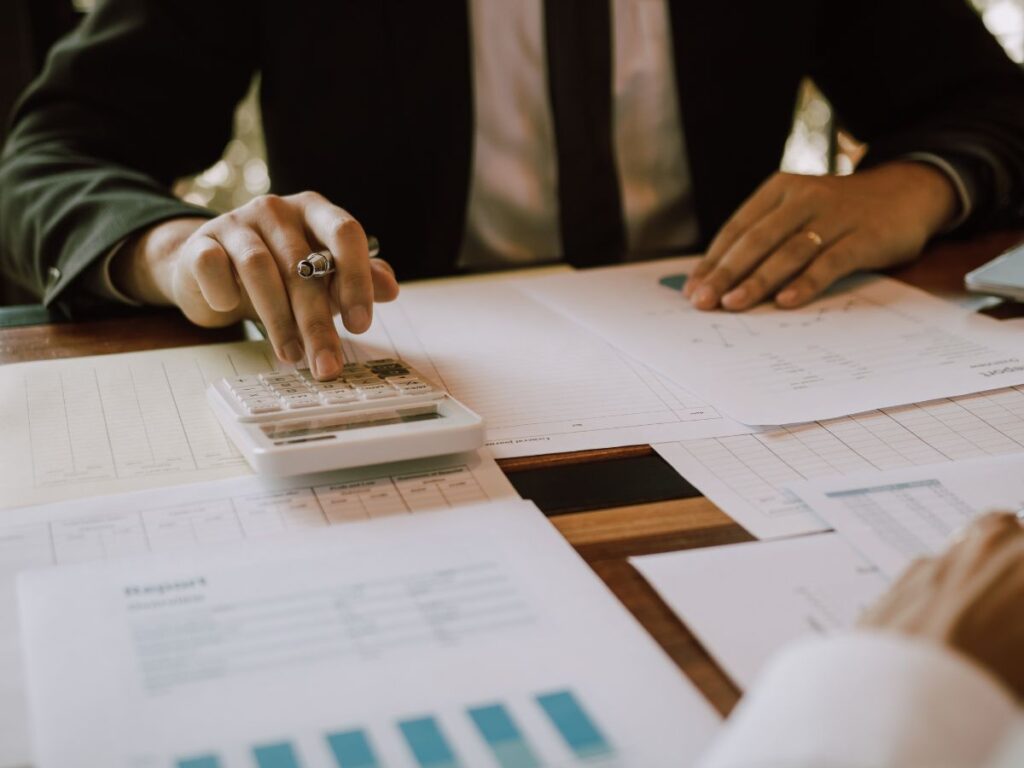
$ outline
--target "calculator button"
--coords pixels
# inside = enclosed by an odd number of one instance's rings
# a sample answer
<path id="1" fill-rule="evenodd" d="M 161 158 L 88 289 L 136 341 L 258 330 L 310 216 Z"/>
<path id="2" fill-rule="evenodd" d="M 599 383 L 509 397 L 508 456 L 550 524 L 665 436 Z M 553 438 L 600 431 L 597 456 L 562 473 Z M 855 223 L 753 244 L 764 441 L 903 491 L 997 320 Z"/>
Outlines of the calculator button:
<path id="1" fill-rule="evenodd" d="M 372 360 L 366 362 L 366 366 L 371 367 L 376 367 L 386 365 L 401 365 L 400 361 L 394 359 L 388 358 L 381 358 L 383 359 Z"/>
<path id="2" fill-rule="evenodd" d="M 277 372 L 279 373 L 268 374 L 264 374 L 260 377 L 265 384 L 270 385 L 279 384 L 296 380 L 293 374 Z"/>
<path id="3" fill-rule="evenodd" d="M 285 397 L 295 395 L 302 395 L 310 393 L 309 387 L 292 385 L 290 386 L 277 386 L 273 387 L 274 392 L 279 395 Z"/>
<path id="4" fill-rule="evenodd" d="M 388 388 L 386 389 L 365 389 L 360 391 L 360 396 L 365 400 L 376 400 L 394 397 L 398 394 L 392 389 Z"/>
<path id="5" fill-rule="evenodd" d="M 341 404 L 350 403 L 358 400 L 359 396 L 352 390 L 336 390 L 322 393 L 320 396 L 321 401 L 326 404 Z"/>
<path id="6" fill-rule="evenodd" d="M 373 369 L 378 376 L 384 378 L 388 378 L 405 376 L 409 374 L 409 369 L 399 366 L 390 366 L 388 367 L 382 367 Z"/>
<path id="7" fill-rule="evenodd" d="M 340 382 L 327 382 L 320 384 L 313 387 L 314 390 L 320 392 L 336 392 L 351 391 L 352 387 L 346 383 Z"/>
<path id="8" fill-rule="evenodd" d="M 378 380 L 378 382 L 361 385 L 355 388 L 359 391 L 394 391 L 394 388 Z"/>
<path id="9" fill-rule="evenodd" d="M 245 407 L 248 413 L 253 414 L 266 413 L 283 410 L 278 399 L 266 398 L 252 400 L 245 403 Z"/>
<path id="10" fill-rule="evenodd" d="M 260 381 L 259 375 L 248 375 L 244 376 L 227 378 L 225 380 L 231 388 L 249 386 L 254 384 L 258 385 Z"/>
<path id="11" fill-rule="evenodd" d="M 402 387 L 400 390 L 401 394 L 406 395 L 416 395 L 428 392 L 433 391 L 433 388 L 425 384 Z"/>
<path id="12" fill-rule="evenodd" d="M 286 406 L 291 409 L 311 407 L 320 405 L 320 399 L 312 394 L 285 396 L 283 400 Z"/>
<path id="13" fill-rule="evenodd" d="M 366 364 L 370 369 L 379 374 L 385 371 L 397 370 L 408 371 L 407 367 L 404 364 L 394 360 L 381 360 L 379 361 L 372 361 Z"/>
<path id="14" fill-rule="evenodd" d="M 232 392 L 236 397 L 241 398 L 258 395 L 269 394 L 269 392 L 267 388 L 261 385 L 233 387 Z"/>
<path id="15" fill-rule="evenodd" d="M 275 401 L 278 399 L 273 393 L 267 392 L 254 392 L 239 395 L 237 399 L 245 405 L 254 402 L 270 400 Z"/>
<path id="16" fill-rule="evenodd" d="M 240 391 L 234 392 L 235 397 L 240 401 L 245 402 L 257 399 L 264 399 L 269 398 L 274 399 L 275 395 L 270 391 L 263 389 L 258 390 Z"/>

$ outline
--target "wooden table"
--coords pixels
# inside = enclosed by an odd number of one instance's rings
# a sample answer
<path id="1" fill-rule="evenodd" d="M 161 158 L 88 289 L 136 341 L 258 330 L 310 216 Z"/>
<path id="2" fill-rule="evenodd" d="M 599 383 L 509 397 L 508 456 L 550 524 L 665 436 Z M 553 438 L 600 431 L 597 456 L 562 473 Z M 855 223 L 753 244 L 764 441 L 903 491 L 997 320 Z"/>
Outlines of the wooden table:
<path id="1" fill-rule="evenodd" d="M 688 491 L 681 480 L 677 496 L 650 502 L 642 481 L 609 496 L 607 503 L 589 499 L 583 504 L 563 493 L 543 507 L 558 529 L 721 713 L 729 713 L 741 693 L 651 588 L 625 560 L 631 556 L 671 550 L 749 541 L 753 537 L 707 499 Z M 51 324 L 0 329 L 0 363 L 141 350 L 236 340 L 242 335 L 238 328 L 207 331 L 191 326 L 175 312 L 157 312 L 133 319 Z M 502 460 L 498 462 L 514 484 L 529 477 L 533 483 L 539 477 L 549 487 L 558 488 L 562 482 L 579 484 L 579 470 L 592 470 L 606 476 L 621 472 L 625 482 L 655 468 L 659 459 L 649 445 Z M 933 248 L 912 265 L 893 271 L 893 275 L 946 298 L 963 298 L 962 275 L 1024 238 L 1024 232 L 1003 232 L 962 243 L 944 243 Z M 1024 314 L 1017 305 L 998 305 L 985 310 L 998 317 Z"/>

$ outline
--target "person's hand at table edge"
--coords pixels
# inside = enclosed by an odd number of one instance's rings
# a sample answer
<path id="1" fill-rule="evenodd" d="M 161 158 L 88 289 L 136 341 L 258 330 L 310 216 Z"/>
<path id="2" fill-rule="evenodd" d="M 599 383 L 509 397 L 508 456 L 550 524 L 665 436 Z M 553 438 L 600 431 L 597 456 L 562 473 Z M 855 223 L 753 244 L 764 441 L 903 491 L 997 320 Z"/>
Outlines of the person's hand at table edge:
<path id="1" fill-rule="evenodd" d="M 885 595 L 862 618 L 860 624 L 866 629 L 894 632 L 941 645 L 959 652 L 985 669 L 1011 689 L 1019 700 L 1024 700 L 1024 662 L 1020 656 L 1024 645 L 1024 529 L 1014 514 L 991 514 L 974 521 L 954 545 L 941 556 L 916 560 Z"/>
<path id="2" fill-rule="evenodd" d="M 265 195 L 215 219 L 175 219 L 156 225 L 133 238 L 115 255 L 110 268 L 114 285 L 132 299 L 148 304 L 177 305 L 188 319 L 203 327 L 220 327 L 247 318 L 262 321 L 278 358 L 295 365 L 305 360 L 318 380 L 337 378 L 343 364 L 340 339 L 332 317 L 339 312 L 347 330 L 360 334 L 370 328 L 374 302 L 395 300 L 399 289 L 394 272 L 385 261 L 370 258 L 366 234 L 356 219 L 318 194 L 305 192 L 288 196 Z M 297 263 L 314 251 L 329 250 L 337 271 L 324 277 L 303 280 L 296 271 Z"/>
<path id="3" fill-rule="evenodd" d="M 960 203 L 953 183 L 941 170 L 924 163 L 900 160 L 847 176 L 804 176 L 778 172 L 765 182 L 721 228 L 684 287 L 684 294 L 698 309 L 746 310 L 771 297 L 781 308 L 795 308 L 808 303 L 841 278 L 858 271 L 888 268 L 916 258 L 930 238 L 944 230 L 956 217 Z"/>

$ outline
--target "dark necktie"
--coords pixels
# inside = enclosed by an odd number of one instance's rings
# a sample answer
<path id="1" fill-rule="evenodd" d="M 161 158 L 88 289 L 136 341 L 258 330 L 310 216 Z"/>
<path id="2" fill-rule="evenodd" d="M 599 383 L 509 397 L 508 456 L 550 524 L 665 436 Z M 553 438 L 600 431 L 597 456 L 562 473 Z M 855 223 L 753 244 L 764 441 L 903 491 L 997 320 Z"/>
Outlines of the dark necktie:
<path id="1" fill-rule="evenodd" d="M 611 7 L 609 0 L 545 0 L 545 36 L 558 165 L 558 191 L 563 258 L 576 267 L 613 263 L 621 260 L 626 251 L 626 237 L 613 144 Z"/>

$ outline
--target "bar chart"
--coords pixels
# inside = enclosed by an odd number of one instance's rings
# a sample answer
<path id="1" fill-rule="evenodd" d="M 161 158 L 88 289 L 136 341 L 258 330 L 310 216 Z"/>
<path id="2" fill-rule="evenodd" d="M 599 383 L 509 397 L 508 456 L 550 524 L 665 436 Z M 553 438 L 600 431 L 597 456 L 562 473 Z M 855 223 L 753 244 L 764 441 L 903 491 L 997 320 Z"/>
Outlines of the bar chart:
<path id="1" fill-rule="evenodd" d="M 616 750 L 600 726 L 574 691 L 563 689 L 536 694 L 521 705 L 533 708 L 540 718 L 534 722 L 535 733 L 528 733 L 509 704 L 494 701 L 465 706 L 457 713 L 469 727 L 455 736 L 438 715 L 428 714 L 397 718 L 389 723 L 351 727 L 323 733 L 321 739 L 332 761 L 328 768 L 384 768 L 394 763 L 382 759 L 380 745 L 386 741 L 400 741 L 409 768 L 477 768 L 463 756 L 468 753 L 477 755 L 482 744 L 496 768 L 541 768 L 548 766 L 616 764 Z M 249 768 L 314 768 L 324 764 L 319 758 L 323 750 L 311 748 L 297 740 L 255 744 L 250 751 Z M 173 764 L 174 768 L 236 768 L 236 763 L 227 761 L 213 751 L 179 757 Z M 459 743 L 471 733 L 479 742 L 474 745 Z M 548 732 L 540 733 L 542 725 Z"/>

